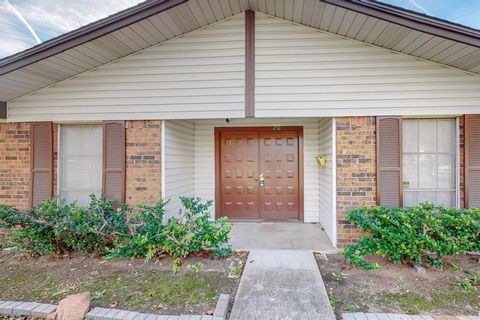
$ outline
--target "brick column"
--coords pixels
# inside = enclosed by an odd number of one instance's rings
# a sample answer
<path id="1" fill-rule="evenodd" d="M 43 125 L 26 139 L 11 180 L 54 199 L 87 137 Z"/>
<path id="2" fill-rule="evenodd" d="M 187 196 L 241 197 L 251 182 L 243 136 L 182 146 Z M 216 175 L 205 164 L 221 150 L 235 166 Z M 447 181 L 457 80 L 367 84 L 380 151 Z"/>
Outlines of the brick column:
<path id="1" fill-rule="evenodd" d="M 30 164 L 31 160 L 30 155 L 30 142 L 31 136 L 29 123 L 0 123 L 0 204 L 10 205 L 22 209 L 27 209 L 30 205 Z"/>
<path id="2" fill-rule="evenodd" d="M 126 122 L 126 203 L 130 206 L 136 208 L 140 203 L 153 204 L 161 200 L 161 120 L 136 120 Z"/>
<path id="3" fill-rule="evenodd" d="M 375 124 L 375 117 L 339 117 L 336 121 L 337 185 L 337 243 L 340 248 L 356 241 L 361 235 L 360 231 L 346 219 L 346 213 L 350 210 L 363 206 L 371 206 L 376 204 L 376 147 Z"/>

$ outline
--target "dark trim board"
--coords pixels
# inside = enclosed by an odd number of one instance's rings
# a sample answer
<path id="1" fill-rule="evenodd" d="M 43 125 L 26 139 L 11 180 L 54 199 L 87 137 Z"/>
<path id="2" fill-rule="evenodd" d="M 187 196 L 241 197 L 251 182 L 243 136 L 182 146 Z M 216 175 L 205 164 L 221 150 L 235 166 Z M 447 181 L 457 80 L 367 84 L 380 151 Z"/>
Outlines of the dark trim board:
<path id="1" fill-rule="evenodd" d="M 250 118 L 255 117 L 255 12 L 250 10 L 245 11 L 245 117 Z"/>
<path id="2" fill-rule="evenodd" d="M 214 127 L 214 151 L 215 173 L 215 218 L 217 219 L 221 217 L 220 213 L 221 211 L 221 185 L 220 148 L 221 132 L 270 132 L 278 130 L 271 126 L 259 126 L 257 127 Z M 279 130 L 298 131 L 298 184 L 299 192 L 298 196 L 299 212 L 299 216 L 298 218 L 300 222 L 304 222 L 304 132 L 304 126 L 282 126 Z M 249 219 L 248 221 L 253 221 L 255 220 Z"/>
<path id="3" fill-rule="evenodd" d="M 444 20 L 417 13 L 413 11 L 399 8 L 372 0 L 319 0 L 326 3 L 373 17 L 393 23 L 422 32 L 470 45 L 480 47 L 480 31 Z"/>
<path id="4" fill-rule="evenodd" d="M 18 69 L 47 58 L 115 31 L 169 9 L 188 1 L 189 0 L 154 0 L 143 2 L 135 6 L 122 11 L 55 38 L 38 45 L 34 47 L 13 55 L 0 60 L 0 76 Z"/>
<path id="5" fill-rule="evenodd" d="M 4 101 L 0 101 L 0 119 L 7 119 L 7 103 Z"/>

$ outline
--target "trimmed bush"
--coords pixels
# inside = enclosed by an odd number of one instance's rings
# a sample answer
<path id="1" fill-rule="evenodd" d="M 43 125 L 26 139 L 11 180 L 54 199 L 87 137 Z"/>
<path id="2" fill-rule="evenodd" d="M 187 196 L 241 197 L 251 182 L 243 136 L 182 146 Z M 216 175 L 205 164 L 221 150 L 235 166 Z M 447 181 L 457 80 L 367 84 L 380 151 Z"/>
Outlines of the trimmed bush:
<path id="1" fill-rule="evenodd" d="M 28 211 L 24 211 L 8 206 L 0 205 L 0 228 L 6 228 L 11 230 L 9 241 L 22 250 L 37 255 L 78 251 L 103 255 L 107 258 L 126 257 L 142 257 L 149 259 L 166 254 L 173 256 L 176 266 L 188 255 L 204 251 L 210 251 L 217 255 L 231 254 L 231 250 L 228 245 L 228 237 L 231 227 L 224 218 L 214 221 L 210 220 L 209 208 L 212 202 L 203 202 L 197 198 L 180 198 L 185 208 L 182 217 L 173 217 L 164 223 L 166 201 L 162 201 L 153 206 L 141 205 L 136 212 L 126 206 L 115 209 L 111 200 L 91 194 L 91 201 L 88 207 L 79 206 L 75 203 L 69 205 L 57 198 L 45 201 Z"/>
<path id="2" fill-rule="evenodd" d="M 203 204 L 200 199 L 180 197 L 182 203 L 185 209 L 184 214 L 180 217 L 173 217 L 169 219 L 164 229 L 163 234 L 165 238 L 163 245 L 163 250 L 174 258 L 176 265 L 184 258 L 193 253 L 201 251 L 202 249 L 211 250 L 215 256 L 222 256 L 231 255 L 231 247 L 223 245 L 228 243 L 231 226 L 225 217 L 221 218 L 216 221 L 210 221 L 209 207 L 213 204 L 211 200 Z"/>
<path id="3" fill-rule="evenodd" d="M 417 265 L 427 264 L 439 267 L 442 263 L 442 257 L 472 251 L 480 251 L 480 209 L 458 209 L 448 208 L 427 203 L 423 203 L 418 206 L 394 209 L 381 207 L 362 208 L 350 211 L 347 215 L 347 219 L 359 227 L 365 234 L 356 243 L 346 247 L 343 254 L 347 261 L 354 265 L 369 269 L 379 268 L 376 264 L 370 264 L 365 261 L 365 256 L 374 255 L 388 256 L 392 262 L 397 264 L 411 262 Z"/>

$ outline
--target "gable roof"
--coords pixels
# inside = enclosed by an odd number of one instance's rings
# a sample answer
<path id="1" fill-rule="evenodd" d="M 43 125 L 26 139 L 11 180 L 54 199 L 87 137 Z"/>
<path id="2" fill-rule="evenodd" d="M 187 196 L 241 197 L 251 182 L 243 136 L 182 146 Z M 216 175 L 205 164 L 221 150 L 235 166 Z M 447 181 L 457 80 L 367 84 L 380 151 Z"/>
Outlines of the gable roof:
<path id="1" fill-rule="evenodd" d="M 31 92 L 110 62 L 148 47 L 232 16 L 246 10 L 254 10 L 335 34 L 467 71 L 480 74 L 480 31 L 432 17 L 369 0 L 287 0 L 278 2 L 273 0 L 214 0 L 210 1 L 198 0 L 150 0 L 6 58 L 0 60 L 0 100 L 9 101 Z"/>

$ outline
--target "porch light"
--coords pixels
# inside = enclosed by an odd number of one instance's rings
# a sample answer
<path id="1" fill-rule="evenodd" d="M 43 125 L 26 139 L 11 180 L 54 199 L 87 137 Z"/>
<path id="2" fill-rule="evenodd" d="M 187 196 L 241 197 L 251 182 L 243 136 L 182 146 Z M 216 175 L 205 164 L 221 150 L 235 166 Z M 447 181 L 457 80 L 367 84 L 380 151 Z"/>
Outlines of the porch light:
<path id="1" fill-rule="evenodd" d="M 315 157 L 320 167 L 325 167 L 327 162 L 327 156 L 326 154 L 323 154 L 319 155 Z"/>

